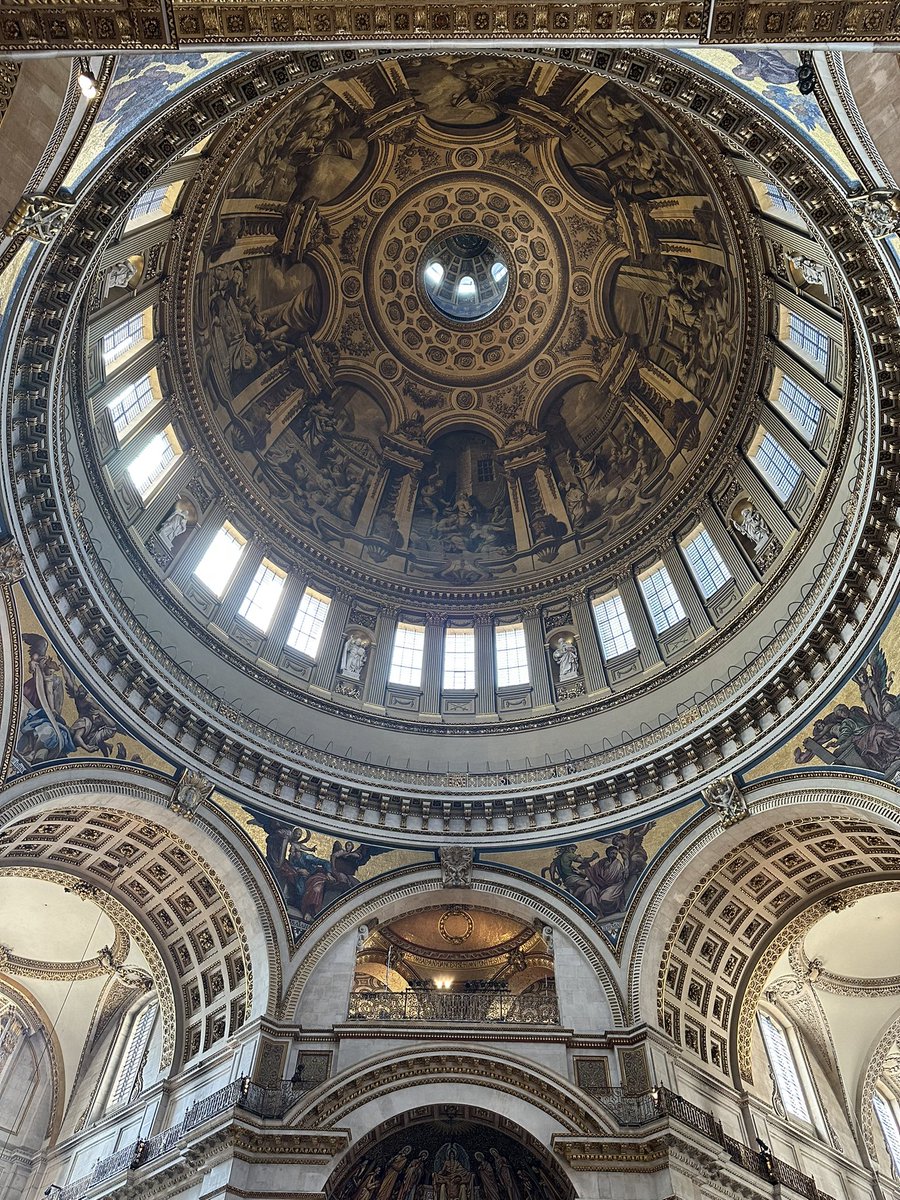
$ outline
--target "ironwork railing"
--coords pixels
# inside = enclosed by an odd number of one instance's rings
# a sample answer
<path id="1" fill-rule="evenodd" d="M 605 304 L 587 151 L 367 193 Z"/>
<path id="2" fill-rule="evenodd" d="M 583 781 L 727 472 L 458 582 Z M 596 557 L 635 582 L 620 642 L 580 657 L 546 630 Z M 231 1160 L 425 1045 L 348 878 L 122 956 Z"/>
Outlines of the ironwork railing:
<path id="1" fill-rule="evenodd" d="M 772 1184 L 779 1184 L 789 1188 L 809 1200 L 834 1200 L 818 1189 L 813 1178 L 806 1175 L 791 1165 L 775 1157 L 762 1141 L 756 1151 L 725 1133 L 720 1122 L 711 1114 L 699 1108 L 665 1087 L 660 1086 L 652 1093 L 657 1116 L 668 1116 L 703 1134 L 723 1147 L 734 1163 Z"/>
<path id="2" fill-rule="evenodd" d="M 458 1024 L 465 1023 L 498 1023 L 559 1025 L 558 997 L 553 991 L 516 994 L 505 992 L 462 992 L 410 989 L 398 992 L 355 993 L 351 995 L 348 1016 L 349 1021 L 423 1021 Z"/>
<path id="3" fill-rule="evenodd" d="M 229 1084 L 192 1105 L 186 1112 L 181 1121 L 148 1139 L 141 1139 L 98 1161 L 89 1174 L 67 1185 L 55 1194 L 55 1200 L 79 1200 L 97 1185 L 129 1169 L 136 1170 L 176 1148 L 188 1133 L 212 1118 L 232 1108 L 238 1108 L 264 1118 L 281 1118 L 302 1093 L 316 1086 L 318 1081 L 284 1080 L 272 1087 L 262 1087 L 246 1077 Z"/>
<path id="4" fill-rule="evenodd" d="M 632 1094 L 619 1087 L 586 1090 L 625 1127 L 639 1127 L 666 1118 L 673 1119 L 719 1144 L 728 1154 L 732 1162 L 769 1183 L 783 1185 L 808 1200 L 833 1200 L 817 1188 L 814 1179 L 772 1155 L 762 1142 L 756 1151 L 725 1133 L 720 1122 L 714 1116 L 661 1085 L 650 1093 Z M 190 1131 L 230 1108 L 238 1108 L 265 1118 L 282 1118 L 302 1092 L 316 1086 L 317 1081 L 285 1080 L 272 1087 L 259 1086 L 246 1077 L 228 1085 L 192 1105 L 180 1122 L 149 1139 L 142 1139 L 96 1163 L 90 1174 L 57 1191 L 55 1200 L 80 1200 L 95 1186 L 128 1169 L 139 1169 L 175 1148 Z M 556 1011 L 555 995 L 534 993 L 519 997 L 503 993 L 419 993 L 419 998 L 439 996 L 441 1001 L 449 999 L 488 1001 L 545 1001 Z M 377 1019 L 432 1019 L 436 1018 L 387 1016 Z M 459 1020 L 491 1020 L 483 1016 L 472 1018 L 437 1018 Z M 384 993 L 397 1000 L 408 993 Z M 492 1019 L 522 1020 L 522 1016 Z M 542 1018 L 539 1023 L 554 1023 Z M 374 998 L 358 996 L 353 999 Z"/>

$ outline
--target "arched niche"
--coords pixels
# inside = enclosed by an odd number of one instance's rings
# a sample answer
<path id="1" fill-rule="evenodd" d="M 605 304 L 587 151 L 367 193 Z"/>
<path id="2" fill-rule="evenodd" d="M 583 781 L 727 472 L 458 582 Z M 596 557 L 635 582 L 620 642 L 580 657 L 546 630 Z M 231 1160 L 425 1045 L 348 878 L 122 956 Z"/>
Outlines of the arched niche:
<path id="1" fill-rule="evenodd" d="M 282 1018 L 304 1026 L 321 1028 L 345 1021 L 353 983 L 361 925 L 366 927 L 366 937 L 374 918 L 383 926 L 419 907 L 452 909 L 464 904 L 502 914 L 541 931 L 542 940 L 552 939 L 554 973 L 557 979 L 560 1023 L 565 1027 L 602 1032 L 624 1025 L 624 1007 L 615 979 L 616 969 L 584 916 L 554 890 L 534 880 L 524 881 L 502 871 L 478 865 L 475 869 L 471 889 L 444 888 L 436 864 L 407 869 L 360 886 L 329 908 L 303 938 L 292 960 L 293 973 L 285 990 L 281 1011 Z"/>
<path id="2" fill-rule="evenodd" d="M 552 1154 L 532 1135 L 501 1114 L 469 1105 L 437 1104 L 401 1113 L 385 1121 L 354 1143 L 325 1184 L 325 1200 L 371 1200 L 380 1195 L 405 1200 L 421 1200 L 432 1194 L 435 1200 L 470 1200 L 477 1193 L 485 1200 L 519 1195 L 524 1200 L 573 1200 L 574 1188 Z"/>
<path id="3" fill-rule="evenodd" d="M 524 1024 L 531 1026 L 559 1025 L 552 933 L 517 918 L 463 901 L 457 904 L 418 907 L 388 922 L 359 926 L 356 961 L 348 1012 L 350 1021 L 451 1021 Z"/>

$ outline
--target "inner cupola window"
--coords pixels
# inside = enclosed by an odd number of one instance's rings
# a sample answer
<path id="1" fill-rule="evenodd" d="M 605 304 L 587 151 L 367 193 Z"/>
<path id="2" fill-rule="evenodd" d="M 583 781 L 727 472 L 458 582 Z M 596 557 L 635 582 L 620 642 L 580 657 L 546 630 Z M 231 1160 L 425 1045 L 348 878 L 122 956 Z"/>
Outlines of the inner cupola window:
<path id="1" fill-rule="evenodd" d="M 439 238 L 426 249 L 422 271 L 422 284 L 428 300 L 444 316 L 457 321 L 473 321 L 489 315 L 499 308 L 507 294 L 510 274 L 502 246 L 491 237 L 480 232 L 462 231 Z"/>

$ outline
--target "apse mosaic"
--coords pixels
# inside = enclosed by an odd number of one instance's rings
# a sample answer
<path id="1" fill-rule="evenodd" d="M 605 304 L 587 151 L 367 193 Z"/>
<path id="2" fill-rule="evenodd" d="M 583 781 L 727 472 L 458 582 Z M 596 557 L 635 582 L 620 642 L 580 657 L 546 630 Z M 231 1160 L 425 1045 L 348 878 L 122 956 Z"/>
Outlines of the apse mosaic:
<path id="1" fill-rule="evenodd" d="M 14 633 L 19 659 L 20 692 L 17 717 L 10 737 L 11 755 L 7 776 L 13 777 L 60 760 L 91 758 L 128 761 L 168 773 L 174 772 L 172 766 L 125 731 L 117 717 L 99 703 L 90 690 L 73 672 L 51 637 L 39 622 L 20 585 L 12 588 L 18 628 Z"/>
<path id="2" fill-rule="evenodd" d="M 801 60 L 798 52 L 770 47 L 758 47 L 754 49 L 710 48 L 697 49 L 682 48 L 672 51 L 675 55 L 705 66 L 730 84 L 739 88 L 771 109 L 818 152 L 826 155 L 833 167 L 847 179 L 857 179 L 857 173 L 839 144 L 815 95 L 802 95 L 797 86 L 797 69 Z"/>
<path id="3" fill-rule="evenodd" d="M 871 648 L 866 658 L 854 671 L 837 694 L 802 731 L 746 774 L 746 778 L 753 779 L 801 766 L 837 768 L 842 767 L 873 772 L 893 782 L 900 780 L 900 698 L 896 684 L 896 670 L 900 664 L 900 624 L 896 617 L 880 640 Z"/>
<path id="4" fill-rule="evenodd" d="M 284 901 L 295 938 L 299 937 L 322 912 L 361 884 L 411 866 L 436 862 L 438 850 L 416 851 L 389 845 L 351 841 L 241 804 L 217 793 L 216 802 L 244 829 L 256 845 Z M 483 849 L 476 851 L 476 861 L 497 864 L 555 887 L 580 906 L 610 944 L 616 945 L 632 900 L 650 865 L 685 823 L 704 807 L 699 800 L 653 820 L 615 829 L 599 838 L 520 850 Z"/>
<path id="5" fill-rule="evenodd" d="M 743 286 L 736 225 L 710 162 L 659 114 L 616 84 L 554 66 L 507 58 L 408 57 L 343 74 L 290 102 L 245 140 L 204 226 L 197 276 L 178 290 L 189 299 L 194 350 L 181 361 L 221 434 L 219 450 L 275 519 L 308 545 L 386 576 L 461 585 L 533 575 L 596 559 L 673 501 L 726 421 L 736 419 L 735 399 L 744 363 L 744 325 L 753 290 Z M 438 313 L 425 286 L 441 287 L 428 251 L 450 237 L 503 247 L 491 259 L 508 272 L 489 315 L 467 319 L 456 302 Z M 475 270 L 456 282 L 480 295 Z"/>
<path id="6" fill-rule="evenodd" d="M 361 1155 L 326 1193 L 330 1200 L 566 1200 L 571 1191 L 556 1173 L 551 1174 L 534 1152 L 498 1129 L 466 1118 L 459 1110 L 448 1106 L 440 1118 L 409 1125 L 368 1142 Z"/>
<path id="7" fill-rule="evenodd" d="M 479 854 L 479 861 L 497 863 L 539 878 L 564 892 L 585 910 L 606 940 L 613 946 L 617 944 L 631 903 L 640 884 L 651 864 L 684 824 L 703 808 L 702 803 L 696 802 L 653 820 L 611 831 L 599 838 L 559 844 L 551 847 L 504 852 L 484 851 Z"/>
<path id="8" fill-rule="evenodd" d="M 243 52 L 196 52 L 159 56 L 140 54 L 124 54 L 117 57 L 112 77 L 104 93 L 90 131 L 64 181 L 66 187 L 75 187 L 101 159 L 118 147 L 139 125 L 147 122 L 167 103 L 188 87 L 205 79 L 214 71 L 245 56 Z"/>
<path id="9" fill-rule="evenodd" d="M 291 823 L 253 807 L 243 806 L 217 793 L 216 801 L 254 841 L 285 904 L 294 937 L 299 938 L 322 911 L 364 882 L 411 865 L 434 862 L 434 853 L 400 849 L 391 846 L 355 842 Z"/>

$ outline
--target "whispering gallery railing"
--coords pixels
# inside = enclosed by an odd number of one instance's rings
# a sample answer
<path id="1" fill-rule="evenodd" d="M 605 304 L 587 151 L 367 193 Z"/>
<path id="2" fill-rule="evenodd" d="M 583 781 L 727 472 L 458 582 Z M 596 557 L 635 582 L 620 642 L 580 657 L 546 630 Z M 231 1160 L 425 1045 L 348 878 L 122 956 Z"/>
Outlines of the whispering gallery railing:
<path id="1" fill-rule="evenodd" d="M 505 992 L 462 992 L 410 989 L 399 992 L 365 992 L 351 994 L 348 1015 L 348 1021 L 424 1021 L 448 1023 L 509 1023 L 551 1025 L 560 1024 L 556 993 L 550 991 L 521 994 Z"/>
<path id="2" fill-rule="evenodd" d="M 230 1109 L 237 1108 L 265 1118 L 282 1117 L 303 1092 L 316 1087 L 319 1081 L 284 1080 L 273 1087 L 262 1087 L 245 1077 L 227 1085 L 192 1105 L 179 1123 L 147 1139 L 141 1139 L 97 1162 L 89 1174 L 54 1193 L 54 1200 L 79 1200 L 96 1186 L 125 1171 L 137 1170 L 179 1146 L 193 1130 L 212 1118 Z"/>
<path id="3" fill-rule="evenodd" d="M 79 1200 L 95 1187 L 124 1172 L 138 1170 L 184 1143 L 192 1130 L 225 1111 L 235 1108 L 266 1118 L 280 1118 L 289 1110 L 301 1093 L 318 1085 L 318 1081 L 285 1080 L 273 1087 L 261 1087 L 246 1077 L 228 1085 L 193 1105 L 178 1124 L 148 1139 L 141 1139 L 97 1163 L 90 1174 L 55 1192 L 55 1200 Z M 834 1200 L 818 1189 L 813 1179 L 772 1155 L 762 1142 L 756 1151 L 726 1134 L 717 1118 L 661 1085 L 650 1093 L 631 1095 L 621 1088 L 586 1089 L 616 1120 L 619 1126 L 637 1128 L 668 1118 L 688 1127 L 720 1145 L 728 1154 L 732 1162 L 770 1184 L 786 1187 L 808 1200 Z M 444 993 L 444 997 L 473 998 L 464 993 Z M 531 995 L 529 999 L 552 999 L 556 997 Z M 496 1000 L 499 996 L 479 996 Z M 387 993 L 398 997 L 405 993 Z"/>

